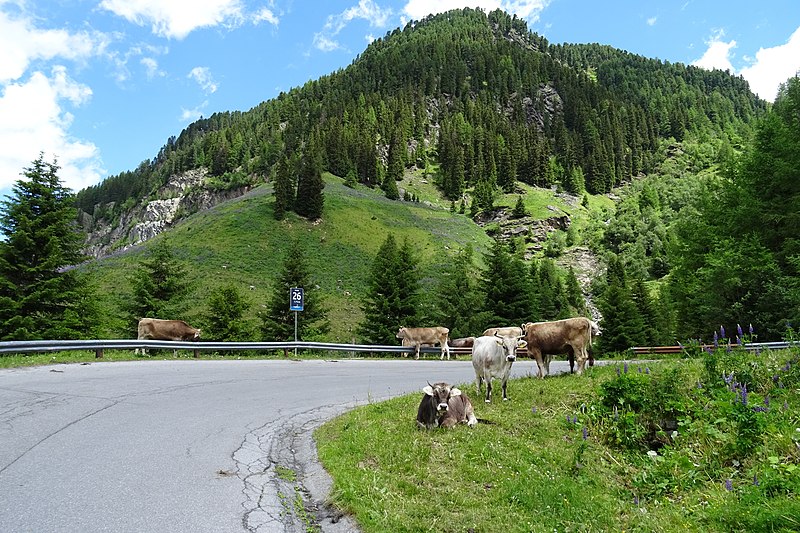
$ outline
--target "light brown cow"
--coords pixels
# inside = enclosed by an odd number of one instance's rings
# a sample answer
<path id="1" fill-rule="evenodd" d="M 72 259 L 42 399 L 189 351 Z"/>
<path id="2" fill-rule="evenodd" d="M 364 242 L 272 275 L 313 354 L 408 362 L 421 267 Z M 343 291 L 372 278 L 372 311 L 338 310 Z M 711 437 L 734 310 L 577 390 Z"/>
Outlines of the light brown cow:
<path id="1" fill-rule="evenodd" d="M 511 326 L 509 327 L 494 327 L 486 329 L 481 336 L 493 336 L 498 335 L 506 337 L 521 337 L 523 334 L 522 327 Z"/>
<path id="2" fill-rule="evenodd" d="M 539 377 L 543 378 L 549 374 L 549 366 L 553 355 L 566 354 L 574 358 L 577 363 L 577 374 L 582 374 L 586 362 L 589 357 L 588 349 L 592 342 L 593 329 L 598 327 L 590 320 L 583 317 L 578 317 L 549 322 L 528 322 L 522 326 L 527 344 L 528 356 L 536 360 L 539 370 Z"/>
<path id="3" fill-rule="evenodd" d="M 471 348 L 474 343 L 475 337 L 465 337 L 463 338 L 450 339 L 448 342 L 451 348 Z"/>
<path id="4" fill-rule="evenodd" d="M 402 339 L 402 346 L 415 346 L 415 359 L 419 359 L 420 349 L 421 345 L 428 345 L 432 346 L 438 344 L 441 346 L 441 355 L 440 359 L 444 359 L 445 355 L 450 359 L 450 355 L 448 341 L 449 329 L 445 327 L 438 327 L 431 327 L 413 328 L 401 327 L 396 336 L 398 339 Z M 403 352 L 404 357 L 407 357 L 407 353 Z"/>
<path id="5" fill-rule="evenodd" d="M 185 341 L 195 341 L 199 340 L 202 330 L 191 327 L 184 320 L 168 320 L 149 318 L 141 318 L 138 324 L 138 335 L 137 340 L 145 340 L 149 339 L 156 340 Z M 144 353 L 146 350 L 137 348 L 134 353 Z"/>

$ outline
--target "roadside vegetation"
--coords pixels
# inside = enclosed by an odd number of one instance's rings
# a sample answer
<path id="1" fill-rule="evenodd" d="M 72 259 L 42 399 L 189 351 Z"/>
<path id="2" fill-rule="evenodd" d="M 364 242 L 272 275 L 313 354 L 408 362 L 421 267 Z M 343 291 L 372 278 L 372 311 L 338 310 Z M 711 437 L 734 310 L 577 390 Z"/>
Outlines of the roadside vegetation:
<path id="1" fill-rule="evenodd" d="M 414 419 L 422 392 L 354 409 L 318 429 L 315 435 L 320 459 L 334 480 L 331 502 L 353 515 L 365 532 L 445 531 L 798 531 L 800 520 L 800 349 L 756 353 L 720 348 L 691 359 L 637 364 L 622 363 L 594 368 L 583 377 L 564 375 L 541 380 L 532 376 L 509 382 L 510 402 L 479 403 L 474 384 L 456 384 L 472 397 L 480 423 L 473 430 L 462 425 L 450 430 L 418 430 Z M 430 376 L 436 382 L 445 376 Z"/>

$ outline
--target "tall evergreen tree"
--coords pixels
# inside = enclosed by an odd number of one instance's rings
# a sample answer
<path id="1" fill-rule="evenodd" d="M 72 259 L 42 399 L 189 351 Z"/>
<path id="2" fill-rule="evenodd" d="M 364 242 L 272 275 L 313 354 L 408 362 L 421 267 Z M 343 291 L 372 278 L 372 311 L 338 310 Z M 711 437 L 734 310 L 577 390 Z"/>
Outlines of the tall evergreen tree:
<path id="1" fill-rule="evenodd" d="M 130 327 L 135 329 L 138 320 L 144 317 L 174 319 L 182 318 L 182 314 L 186 307 L 185 298 L 190 288 L 187 278 L 186 268 L 178 261 L 169 245 L 164 239 L 159 239 L 149 250 L 130 277 L 133 293 L 123 305 L 128 315 L 128 323 Z"/>
<path id="2" fill-rule="evenodd" d="M 299 241 L 293 239 L 288 249 L 280 276 L 275 281 L 271 299 L 267 305 L 267 309 L 259 314 L 261 322 L 261 336 L 263 340 L 277 342 L 294 340 L 295 312 L 290 310 L 289 301 L 290 289 L 296 287 L 304 288 L 304 299 L 303 312 L 298 312 L 298 339 L 311 341 L 328 332 L 330 327 L 324 305 L 320 297 L 312 288 L 311 276 L 305 253 Z"/>
<path id="3" fill-rule="evenodd" d="M 451 338 L 458 338 L 472 336 L 478 331 L 484 329 L 489 320 L 481 310 L 484 308 L 483 294 L 479 285 L 479 273 L 473 263 L 473 256 L 474 252 L 470 244 L 465 249 L 461 251 L 449 262 L 436 290 L 436 299 L 438 311 L 435 317 L 435 322 L 449 328 Z"/>
<path id="4" fill-rule="evenodd" d="M 599 341 L 605 351 L 614 352 L 622 352 L 635 345 L 641 340 L 645 325 L 628 288 L 627 280 L 622 263 L 617 256 L 611 256 L 607 271 L 607 285 L 598 303 L 598 307 L 603 317 L 602 327 L 604 331 Z"/>
<path id="5" fill-rule="evenodd" d="M 283 153 L 279 158 L 275 171 L 274 182 L 274 195 L 275 199 L 274 210 L 274 215 L 275 219 L 280 220 L 284 219 L 287 211 L 291 210 L 295 204 L 295 193 L 291 166 L 288 157 Z"/>
<path id="6" fill-rule="evenodd" d="M 295 211 L 300 215 L 310 220 L 315 220 L 322 217 L 324 202 L 324 182 L 322 178 L 322 157 L 316 134 L 312 134 L 307 144 L 300 168 L 295 205 Z"/>
<path id="7" fill-rule="evenodd" d="M 359 335 L 368 342 L 376 344 L 397 344 L 396 334 L 399 328 L 405 326 L 414 327 L 417 319 L 417 314 L 415 305 L 418 300 L 419 284 L 415 259 L 407 252 L 400 252 L 393 234 L 389 234 L 379 250 L 373 262 L 369 287 L 362 305 L 364 317 L 358 329 Z"/>
<path id="8" fill-rule="evenodd" d="M 226 285 L 211 291 L 207 301 L 208 310 L 205 317 L 206 325 L 203 329 L 204 337 L 208 340 L 224 342 L 242 342 L 252 340 L 253 331 L 245 316 L 250 303 L 237 287 L 232 285 Z"/>
<path id="9" fill-rule="evenodd" d="M 530 280 L 525 266 L 521 259 L 510 255 L 502 242 L 497 239 L 485 259 L 486 267 L 481 283 L 485 297 L 485 305 L 488 321 L 485 327 L 494 326 L 508 326 L 530 321 L 533 313 L 531 306 L 532 297 Z"/>
<path id="10" fill-rule="evenodd" d="M 0 235 L 6 236 L 0 243 L 0 340 L 58 339 L 85 338 L 94 335 L 98 319 L 92 288 L 85 276 L 66 267 L 78 264 L 86 258 L 80 252 L 83 238 L 76 223 L 77 214 L 71 192 L 61 184 L 58 174 L 59 167 L 55 161 L 49 164 L 42 154 L 23 171 L 24 179 L 18 180 L 13 187 L 13 195 L 0 203 Z"/>

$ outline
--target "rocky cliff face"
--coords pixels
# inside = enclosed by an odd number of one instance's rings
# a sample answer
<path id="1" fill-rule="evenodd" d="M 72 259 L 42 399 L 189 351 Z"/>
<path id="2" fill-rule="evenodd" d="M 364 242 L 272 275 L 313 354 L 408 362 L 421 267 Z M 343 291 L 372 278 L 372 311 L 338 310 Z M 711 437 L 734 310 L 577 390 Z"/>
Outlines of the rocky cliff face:
<path id="1" fill-rule="evenodd" d="M 195 212 L 209 208 L 225 200 L 240 196 L 249 190 L 249 186 L 225 191 L 209 191 L 203 187 L 207 174 L 205 169 L 189 171 L 172 176 L 166 184 L 155 193 L 156 199 L 144 199 L 131 210 L 122 214 L 118 220 L 111 221 L 86 213 L 80 213 L 80 220 L 87 233 L 87 239 L 83 252 L 91 257 L 98 258 L 136 246 L 154 237 L 175 223 L 181 218 Z M 98 206 L 95 210 L 95 214 L 101 211 Z"/>

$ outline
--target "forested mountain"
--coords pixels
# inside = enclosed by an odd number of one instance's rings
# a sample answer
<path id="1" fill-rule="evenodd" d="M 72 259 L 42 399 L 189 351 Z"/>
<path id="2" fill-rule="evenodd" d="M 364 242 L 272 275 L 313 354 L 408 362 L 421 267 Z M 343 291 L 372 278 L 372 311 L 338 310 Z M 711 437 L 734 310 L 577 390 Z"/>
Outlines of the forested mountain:
<path id="1" fill-rule="evenodd" d="M 280 269 L 276 258 L 288 248 L 287 238 L 304 240 L 314 282 L 326 296 L 333 319 L 329 339 L 353 341 L 368 302 L 385 298 L 368 273 L 374 252 L 421 263 L 372 265 L 373 274 L 394 272 L 393 280 L 413 269 L 415 320 L 444 322 L 458 335 L 472 335 L 491 322 L 550 319 L 598 310 L 604 318 L 603 349 L 617 351 L 633 345 L 664 344 L 706 335 L 719 324 L 754 323 L 762 339 L 776 337 L 798 314 L 796 240 L 786 239 L 789 214 L 764 215 L 780 194 L 759 179 L 759 165 L 788 155 L 767 142 L 776 130 L 787 146 L 797 143 L 791 126 L 764 126 L 790 119 L 797 93 L 784 89 L 779 117 L 751 92 L 742 77 L 639 56 L 599 44 L 550 44 L 507 13 L 462 9 L 417 20 L 374 41 L 348 67 L 294 89 L 244 112 L 221 112 L 195 122 L 165 144 L 154 159 L 76 194 L 84 228 L 117 227 L 167 197 L 201 191 L 241 198 L 212 214 L 188 207 L 178 211 L 164 237 L 193 263 L 188 276 L 203 285 L 205 275 L 246 284 L 257 302 L 269 291 L 263 278 Z M 512 317 L 500 303 L 483 301 L 499 278 L 520 303 Z M 114 273 L 132 266 L 112 261 L 93 264 L 102 286 L 119 288 Z M 780 229 L 757 232 L 730 213 L 766 221 L 779 220 Z M 572 268 L 590 257 L 602 265 L 579 282 Z M 105 233 L 111 249 L 134 243 L 129 234 Z M 397 247 L 380 253 L 378 243 L 397 227 Z M 552 216 L 559 222 L 534 236 L 533 221 Z M 202 288 L 189 306 L 189 316 L 202 315 Z M 450 242 L 447 229 L 431 231 L 434 218 L 438 227 L 452 225 L 460 237 Z M 786 186 L 797 175 L 788 170 L 775 178 Z M 717 234 L 736 244 L 720 250 Z M 413 207 L 424 189 L 426 208 Z M 761 199 L 754 205 L 741 200 L 749 193 Z M 733 288 L 704 296 L 724 284 Z M 545 212 L 529 213 L 532 203 Z M 795 196 L 776 205 L 793 205 Z M 451 250 L 446 258 L 436 246 Z M 384 333 L 398 324 L 386 322 Z M 227 231 L 241 232 L 234 241 Z M 503 226 L 516 220 L 520 228 Z"/>

